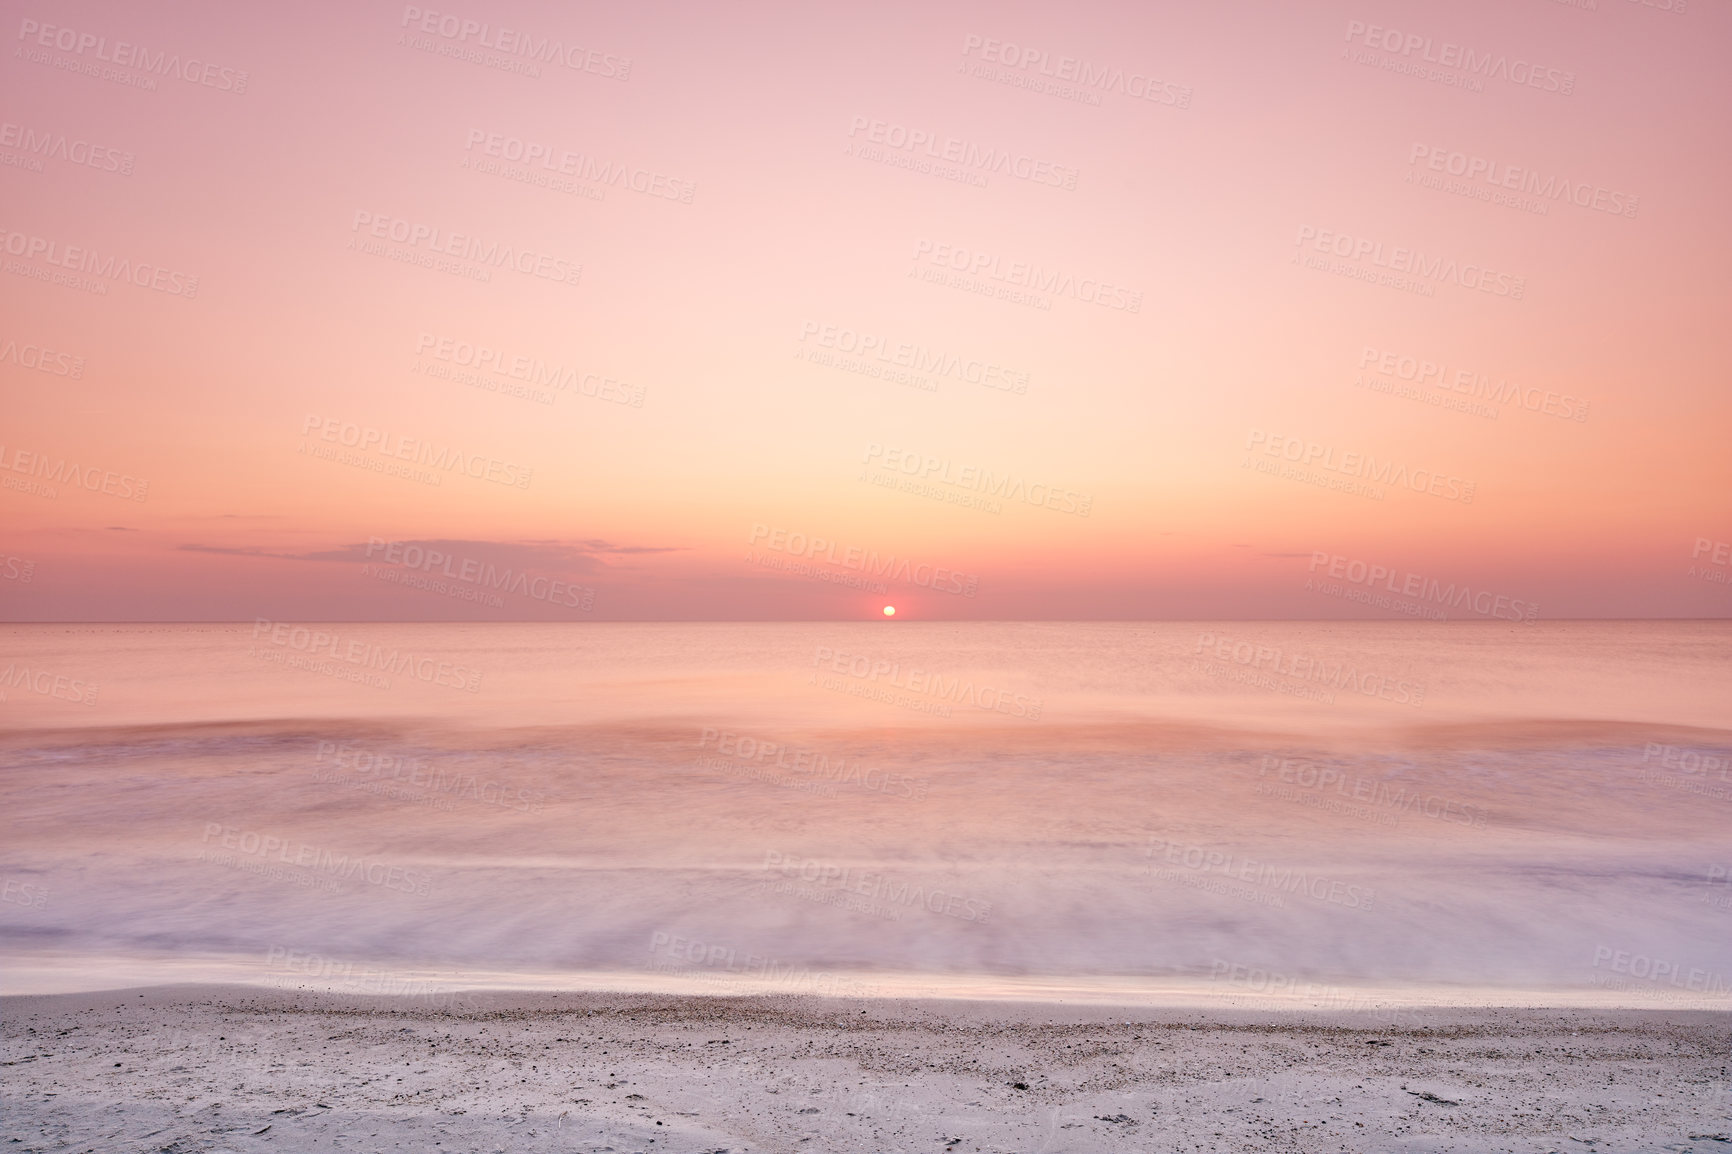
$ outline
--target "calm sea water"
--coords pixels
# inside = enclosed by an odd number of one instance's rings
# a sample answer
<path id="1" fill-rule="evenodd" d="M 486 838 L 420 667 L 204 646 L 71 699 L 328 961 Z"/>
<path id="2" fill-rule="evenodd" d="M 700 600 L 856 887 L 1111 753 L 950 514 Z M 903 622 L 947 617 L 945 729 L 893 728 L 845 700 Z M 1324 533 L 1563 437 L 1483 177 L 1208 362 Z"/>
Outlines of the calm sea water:
<path id="1" fill-rule="evenodd" d="M 1725 623 L 1262 623 L 898 624 L 642 625 L 8 626 L 0 630 L 0 979 L 6 991 L 91 988 L 176 979 L 247 980 L 429 995 L 473 984 L 865 994 L 918 990 L 1016 995 L 1303 997 L 1324 1005 L 1406 990 L 1414 1000 L 1591 999 L 1636 1005 L 1732 1005 L 1732 627 Z"/>

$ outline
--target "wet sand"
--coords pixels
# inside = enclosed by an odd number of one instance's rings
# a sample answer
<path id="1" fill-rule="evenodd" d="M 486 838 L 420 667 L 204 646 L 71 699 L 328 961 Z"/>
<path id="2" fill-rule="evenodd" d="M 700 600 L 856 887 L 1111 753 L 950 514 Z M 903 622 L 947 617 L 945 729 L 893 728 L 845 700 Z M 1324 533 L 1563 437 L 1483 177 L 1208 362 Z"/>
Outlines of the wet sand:
<path id="1" fill-rule="evenodd" d="M 98 993 L 3 998 L 4 1148 L 22 1151 L 605 1151 L 624 1152 L 937 1151 L 1732 1151 L 1732 1015 L 1717 1012 L 1556 1009 L 1427 1009 L 1391 1027 L 1389 1015 L 1251 1010 L 1157 1010 L 1014 1003 L 527 993 L 470 994 L 439 1002 L 228 986 L 180 986 Z"/>

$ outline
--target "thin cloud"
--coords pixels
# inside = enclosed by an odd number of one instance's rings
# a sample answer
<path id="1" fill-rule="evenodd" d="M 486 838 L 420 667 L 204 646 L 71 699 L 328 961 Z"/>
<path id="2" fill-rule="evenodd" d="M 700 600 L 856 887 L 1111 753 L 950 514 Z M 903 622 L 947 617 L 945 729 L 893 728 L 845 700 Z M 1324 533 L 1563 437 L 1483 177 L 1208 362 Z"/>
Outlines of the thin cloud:
<path id="1" fill-rule="evenodd" d="M 683 547 L 617 544 L 603 539 L 495 541 L 470 539 L 413 539 L 391 542 L 391 550 L 375 542 L 346 543 L 335 548 L 309 551 L 289 551 L 256 546 L 230 547 L 190 543 L 177 547 L 183 551 L 290 561 L 397 564 L 414 549 L 421 561 L 437 553 L 460 565 L 467 561 L 519 569 L 532 568 L 556 571 L 594 571 L 604 568 L 605 557 L 655 554 L 681 551 Z"/>

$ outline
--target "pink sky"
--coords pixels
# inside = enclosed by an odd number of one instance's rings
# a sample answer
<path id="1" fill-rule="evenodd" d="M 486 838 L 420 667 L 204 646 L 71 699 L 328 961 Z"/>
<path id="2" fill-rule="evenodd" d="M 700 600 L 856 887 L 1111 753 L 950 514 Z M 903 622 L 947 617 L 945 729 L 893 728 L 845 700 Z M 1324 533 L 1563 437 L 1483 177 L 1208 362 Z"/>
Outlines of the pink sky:
<path id="1" fill-rule="evenodd" d="M 855 618 L 892 604 L 915 618 L 1397 617 L 1469 588 L 1448 616 L 1725 616 L 1732 605 L 1728 256 L 1729 16 L 1717 5 L 1541 0 L 1444 6 L 1359 0 L 1317 4 L 727 6 L 502 4 L 423 6 L 28 3 L 11 9 L 1 106 L 0 614 L 5 620 Z"/>

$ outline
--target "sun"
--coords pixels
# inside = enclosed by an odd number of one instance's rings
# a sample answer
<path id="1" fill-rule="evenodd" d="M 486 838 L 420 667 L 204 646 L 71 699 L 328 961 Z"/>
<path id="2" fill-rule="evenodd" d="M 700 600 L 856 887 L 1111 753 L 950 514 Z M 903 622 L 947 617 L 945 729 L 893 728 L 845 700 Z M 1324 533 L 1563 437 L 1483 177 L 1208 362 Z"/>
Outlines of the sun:
<path id="1" fill-rule="evenodd" d="M 884 606 L 882 611 L 885 617 L 890 617 L 894 616 L 896 612 L 896 607 L 889 605 Z"/>

